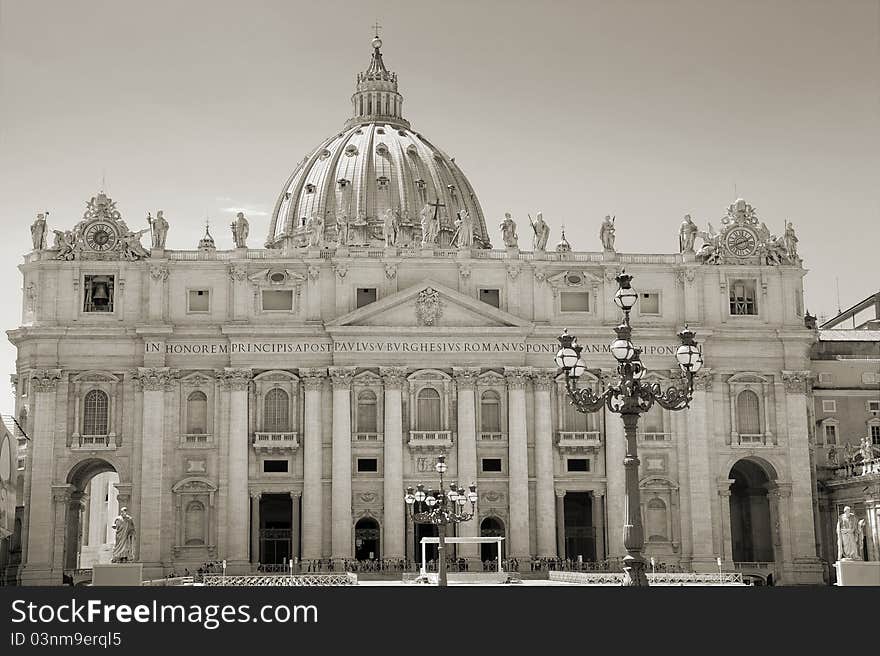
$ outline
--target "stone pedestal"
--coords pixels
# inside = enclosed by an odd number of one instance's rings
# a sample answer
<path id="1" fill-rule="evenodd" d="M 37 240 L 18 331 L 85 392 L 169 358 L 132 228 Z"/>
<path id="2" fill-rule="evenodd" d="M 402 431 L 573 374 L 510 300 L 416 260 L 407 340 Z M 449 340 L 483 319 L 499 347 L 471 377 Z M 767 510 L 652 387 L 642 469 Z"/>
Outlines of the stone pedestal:
<path id="1" fill-rule="evenodd" d="M 837 577 L 837 586 L 880 586 L 880 561 L 876 562 L 859 561 L 851 560 L 843 560 L 835 562 L 835 566 Z"/>
<path id="2" fill-rule="evenodd" d="M 92 570 L 92 586 L 141 586 L 143 581 L 143 563 L 114 563 L 112 564 L 94 564 Z"/>

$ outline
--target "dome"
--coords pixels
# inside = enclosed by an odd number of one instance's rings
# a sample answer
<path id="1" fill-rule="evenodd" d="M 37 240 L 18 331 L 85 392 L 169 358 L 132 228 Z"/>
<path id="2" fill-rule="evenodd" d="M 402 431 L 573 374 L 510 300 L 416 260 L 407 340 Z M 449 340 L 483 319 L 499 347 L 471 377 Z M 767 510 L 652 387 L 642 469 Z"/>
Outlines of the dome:
<path id="1" fill-rule="evenodd" d="M 403 226 L 396 246 L 416 246 L 421 240 L 420 212 L 433 215 L 439 220 L 438 247 L 450 247 L 455 231 L 454 224 L 459 212 L 467 211 L 473 221 L 474 247 L 491 248 L 482 209 L 471 185 L 454 160 L 413 129 L 401 113 L 403 99 L 397 90 L 397 76 L 385 68 L 380 49 L 382 40 L 373 39 L 373 55 L 368 69 L 358 75 L 356 90 L 352 96 L 353 116 L 346 123 L 343 131 L 326 139 L 303 159 L 286 182 L 273 211 L 266 243 L 267 248 L 302 247 L 308 245 L 307 221 L 318 217 L 324 222 L 324 245 L 335 246 L 338 240 L 337 224 L 345 221 L 346 246 L 385 246 L 383 228 L 386 212 L 399 213 L 399 222 Z"/>

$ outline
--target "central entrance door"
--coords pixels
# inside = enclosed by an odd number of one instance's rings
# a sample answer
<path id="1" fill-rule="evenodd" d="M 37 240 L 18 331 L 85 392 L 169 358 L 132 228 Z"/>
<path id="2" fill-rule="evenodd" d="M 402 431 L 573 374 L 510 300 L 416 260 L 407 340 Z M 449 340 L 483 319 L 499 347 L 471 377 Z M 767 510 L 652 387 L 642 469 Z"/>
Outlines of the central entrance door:
<path id="1" fill-rule="evenodd" d="M 362 518 L 355 524 L 355 558 L 358 560 L 372 560 L 380 558 L 380 532 L 378 523 L 375 519 L 369 518 Z"/>
<path id="2" fill-rule="evenodd" d="M 595 561 L 596 557 L 595 531 L 592 514 L 592 498 L 589 492 L 574 492 L 568 491 L 564 498 L 565 548 L 565 556 L 573 561 L 577 561 L 579 556 L 585 561 Z"/>
<path id="3" fill-rule="evenodd" d="M 265 494 L 261 497 L 260 508 L 260 564 L 283 564 L 290 560 L 292 552 L 291 544 L 292 532 L 292 501 L 289 494 Z"/>

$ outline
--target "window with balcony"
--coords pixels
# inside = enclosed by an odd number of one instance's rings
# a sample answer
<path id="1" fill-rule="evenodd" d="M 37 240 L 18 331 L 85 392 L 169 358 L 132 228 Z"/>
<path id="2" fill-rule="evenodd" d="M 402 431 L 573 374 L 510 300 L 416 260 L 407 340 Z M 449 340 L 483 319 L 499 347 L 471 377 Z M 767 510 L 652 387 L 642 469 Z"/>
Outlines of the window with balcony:
<path id="1" fill-rule="evenodd" d="M 760 441 L 762 431 L 761 427 L 760 402 L 758 395 L 753 390 L 742 390 L 736 398 L 736 416 L 738 433 L 740 434 L 741 442 L 751 440 Z"/>
<path id="2" fill-rule="evenodd" d="M 668 539 L 667 534 L 667 507 L 663 500 L 655 497 L 648 501 L 646 511 L 646 532 L 648 541 L 665 541 Z"/>
<path id="3" fill-rule="evenodd" d="M 282 433 L 290 431 L 290 417 L 289 396 L 285 391 L 279 388 L 273 388 L 266 394 L 264 402 L 263 431 L 270 433 Z"/>
<path id="4" fill-rule="evenodd" d="M 185 537 L 185 545 L 192 546 L 205 544 L 206 530 L 206 510 L 204 504 L 199 501 L 192 501 L 186 505 L 184 529 Z"/>
<path id="5" fill-rule="evenodd" d="M 642 432 L 646 441 L 662 441 L 665 435 L 664 422 L 664 416 L 662 407 L 655 403 L 647 413 L 643 414 L 641 419 L 642 425 Z"/>
<path id="6" fill-rule="evenodd" d="M 494 390 L 487 390 L 481 393 L 480 402 L 480 428 L 481 436 L 496 436 L 500 437 L 502 432 L 501 421 L 501 399 L 499 393 Z M 487 438 L 481 437 L 482 440 Z"/>
<path id="7" fill-rule="evenodd" d="M 356 419 L 356 433 L 361 434 L 375 434 L 378 432 L 377 419 L 377 396 L 372 390 L 362 390 L 357 396 Z"/>
<path id="8" fill-rule="evenodd" d="M 560 292 L 560 312 L 589 312 L 589 292 Z"/>
<path id="9" fill-rule="evenodd" d="M 880 422 L 872 422 L 869 426 L 869 431 L 871 439 L 873 445 L 880 446 Z"/>
<path id="10" fill-rule="evenodd" d="M 293 290 L 263 290 L 261 295 L 262 301 L 262 307 L 263 311 L 291 311 L 293 308 Z"/>
<path id="11" fill-rule="evenodd" d="M 441 403 L 440 393 L 435 389 L 431 387 L 426 387 L 419 391 L 417 399 L 417 430 L 424 431 L 433 431 L 442 430 Z"/>
<path id="12" fill-rule="evenodd" d="M 207 434 L 207 397 L 204 392 L 198 391 L 193 391 L 187 398 L 187 414 L 186 433 L 189 435 L 203 435 Z"/>
<path id="13" fill-rule="evenodd" d="M 756 288 L 756 281 L 752 280 L 735 280 L 730 283 L 729 293 L 730 307 L 730 314 L 736 316 L 753 315 L 757 315 Z"/>
<path id="14" fill-rule="evenodd" d="M 837 445 L 837 425 L 832 423 L 826 423 L 823 428 L 824 440 L 826 445 Z"/>
<path id="15" fill-rule="evenodd" d="M 83 436 L 106 436 L 109 432 L 109 414 L 108 410 L 109 406 L 107 394 L 100 390 L 91 390 L 86 394 L 83 404 Z"/>

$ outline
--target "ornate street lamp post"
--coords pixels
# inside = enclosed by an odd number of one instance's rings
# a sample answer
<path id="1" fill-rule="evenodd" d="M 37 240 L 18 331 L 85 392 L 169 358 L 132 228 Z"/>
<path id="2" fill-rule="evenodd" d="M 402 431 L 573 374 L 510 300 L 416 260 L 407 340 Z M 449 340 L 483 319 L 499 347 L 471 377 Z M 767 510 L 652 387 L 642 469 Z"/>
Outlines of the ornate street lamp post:
<path id="1" fill-rule="evenodd" d="M 437 525 L 439 538 L 438 551 L 438 586 L 447 587 L 445 544 L 447 525 L 468 521 L 474 517 L 476 501 L 478 497 L 476 485 L 472 483 L 467 493 L 463 488 L 459 488 L 455 482 L 449 484 L 449 489 L 445 488 L 443 477 L 448 467 L 445 461 L 445 454 L 439 454 L 435 468 L 440 476 L 439 489 L 425 490 L 424 484 L 419 484 L 416 488 L 408 487 L 404 499 L 414 524 Z M 470 511 L 465 511 L 465 505 L 470 502 Z"/>
<path id="2" fill-rule="evenodd" d="M 693 378 L 703 365 L 701 348 L 694 342 L 695 333 L 686 326 L 678 333 L 681 343 L 675 354 L 683 376 L 676 384 L 663 391 L 659 383 L 642 382 L 647 370 L 640 360 L 641 350 L 631 342 L 630 311 L 639 297 L 631 286 L 632 276 L 622 271 L 616 278 L 619 287 L 613 301 L 624 311 L 624 321 L 614 329 L 617 337 L 610 346 L 611 353 L 618 362 L 617 373 L 620 378 L 596 395 L 590 388 L 579 388 L 577 382 L 587 368 L 587 364 L 581 357 L 582 348 L 566 329 L 559 338 L 560 346 L 554 361 L 566 374 L 566 387 L 572 404 L 582 413 L 597 412 L 606 407 L 612 412 L 621 415 L 624 425 L 626 441 L 625 472 L 625 522 L 623 528 L 624 545 L 627 554 L 624 558 L 624 586 L 647 586 L 646 563 L 641 553 L 644 547 L 644 537 L 641 517 L 637 446 L 637 427 L 640 414 L 648 412 L 655 403 L 668 410 L 676 411 L 688 408 L 693 396 Z"/>

